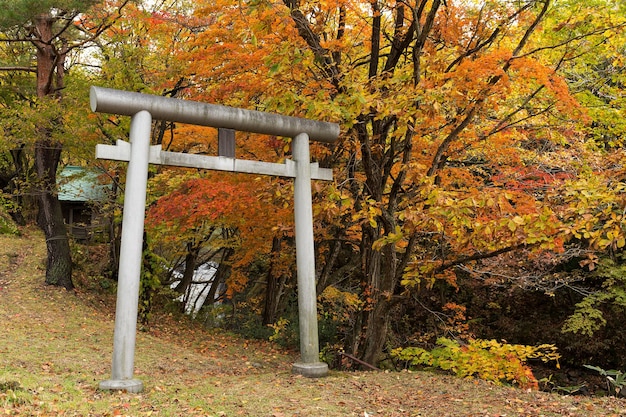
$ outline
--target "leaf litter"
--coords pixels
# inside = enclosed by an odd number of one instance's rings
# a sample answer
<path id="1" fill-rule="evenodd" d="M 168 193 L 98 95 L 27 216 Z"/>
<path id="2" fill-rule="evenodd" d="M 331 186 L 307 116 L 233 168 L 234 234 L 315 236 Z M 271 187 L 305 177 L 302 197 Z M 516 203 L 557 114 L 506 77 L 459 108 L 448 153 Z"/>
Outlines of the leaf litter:
<path id="1" fill-rule="evenodd" d="M 471 417 L 552 416 L 626 416 L 626 400 L 611 397 L 601 398 L 567 396 L 492 385 L 479 380 L 462 380 L 450 376 L 419 372 L 331 372 L 329 376 L 321 379 L 309 379 L 291 373 L 291 366 L 297 359 L 297 353 L 280 349 L 268 342 L 244 340 L 222 331 L 205 329 L 191 322 L 166 314 L 158 314 L 153 327 L 137 335 L 136 376 L 144 382 L 144 392 L 136 394 L 98 390 L 99 382 L 109 377 L 114 319 L 114 298 L 83 289 L 71 292 L 44 285 L 45 242 L 37 230 L 25 230 L 21 237 L 0 237 L 0 267 L 5 268 L 0 281 L 0 327 L 4 333 L 0 341 L 0 415 L 5 416 L 284 416 L 432 417 L 461 416 Z"/>

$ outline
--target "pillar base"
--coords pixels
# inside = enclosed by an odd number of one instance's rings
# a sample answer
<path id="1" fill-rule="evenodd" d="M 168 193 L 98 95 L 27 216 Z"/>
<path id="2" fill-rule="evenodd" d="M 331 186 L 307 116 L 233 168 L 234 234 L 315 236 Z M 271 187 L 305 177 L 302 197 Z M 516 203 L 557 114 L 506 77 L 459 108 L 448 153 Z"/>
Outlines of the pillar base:
<path id="1" fill-rule="evenodd" d="M 120 390 L 125 391 L 131 393 L 140 393 L 143 389 L 143 385 L 142 381 L 136 379 L 124 380 L 118 380 L 111 379 L 103 381 L 98 385 L 101 390 Z"/>
<path id="2" fill-rule="evenodd" d="M 312 378 L 316 378 L 323 377 L 327 376 L 329 369 L 327 364 L 323 362 L 319 362 L 315 363 L 294 363 L 292 368 L 292 372 L 306 377 Z"/>

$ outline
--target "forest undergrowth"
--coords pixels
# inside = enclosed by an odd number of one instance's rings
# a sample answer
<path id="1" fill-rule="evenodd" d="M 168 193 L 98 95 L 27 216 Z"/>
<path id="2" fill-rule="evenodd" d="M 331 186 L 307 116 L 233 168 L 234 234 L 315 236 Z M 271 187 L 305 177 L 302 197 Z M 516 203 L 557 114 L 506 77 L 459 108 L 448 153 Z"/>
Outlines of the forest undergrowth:
<path id="1" fill-rule="evenodd" d="M 98 277 L 77 279 L 78 289 L 71 292 L 44 284 L 46 251 L 42 233 L 26 228 L 20 236 L 0 236 L 0 325 L 3 335 L 0 339 L 0 415 L 41 416 L 352 416 L 626 416 L 626 400 L 609 397 L 599 398 L 561 395 L 496 385 L 473 379 L 462 379 L 425 372 L 331 372 L 327 378 L 306 379 L 290 372 L 298 353 L 285 350 L 269 342 L 244 339 L 219 330 L 206 330 L 191 322 L 170 314 L 156 312 L 148 329 L 138 332 L 135 368 L 135 376 L 143 381 L 145 389 L 139 394 L 98 390 L 99 382 L 109 378 L 113 335 L 115 292 Z"/>

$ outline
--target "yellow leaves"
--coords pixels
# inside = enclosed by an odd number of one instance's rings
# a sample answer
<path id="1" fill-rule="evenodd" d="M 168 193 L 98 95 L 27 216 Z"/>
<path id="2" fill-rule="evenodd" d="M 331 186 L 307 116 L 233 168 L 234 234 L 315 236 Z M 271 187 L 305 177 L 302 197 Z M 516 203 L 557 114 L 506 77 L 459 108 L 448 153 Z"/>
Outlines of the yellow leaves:
<path id="1" fill-rule="evenodd" d="M 382 214 L 382 211 L 378 205 L 375 200 L 370 199 L 364 202 L 364 208 L 360 211 L 353 214 L 352 218 L 353 222 L 360 223 L 366 222 L 373 228 L 378 228 L 378 222 L 377 218 Z"/>
<path id="2" fill-rule="evenodd" d="M 619 226 L 616 226 L 609 229 L 610 225 L 604 224 L 603 230 L 599 233 L 597 232 L 592 235 L 588 233 L 586 234 L 593 236 L 591 240 L 599 249 L 620 249 L 626 246 L 626 237 L 624 234 L 623 224 Z"/>
<path id="3" fill-rule="evenodd" d="M 353 204 L 353 200 L 348 192 L 344 189 L 338 189 L 334 187 L 329 187 L 328 198 L 332 201 L 336 203 L 341 207 L 348 207 Z"/>
<path id="4" fill-rule="evenodd" d="M 379 208 L 372 206 L 370 206 L 367 211 L 367 219 L 371 227 L 376 228 L 377 226 L 377 222 L 376 218 L 381 214 L 381 210 Z"/>
<path id="5" fill-rule="evenodd" d="M 406 247 L 407 243 L 403 239 L 405 235 L 404 234 L 400 226 L 396 225 L 395 232 L 389 233 L 376 241 L 372 246 L 374 250 L 381 250 L 383 246 L 390 244 L 395 244 L 397 249 L 401 249 Z"/>
<path id="6" fill-rule="evenodd" d="M 566 222 L 563 229 L 565 235 L 587 242 L 592 249 L 602 250 L 613 249 L 620 249 L 626 247 L 626 217 L 624 211 L 626 200 L 624 196 L 624 185 L 619 182 L 613 182 L 600 175 L 594 175 L 587 179 L 581 179 L 569 184 L 567 193 L 564 199 L 565 207 L 562 216 Z"/>
<path id="7" fill-rule="evenodd" d="M 516 216 L 506 221 L 508 229 L 512 232 L 514 232 L 517 230 L 518 226 L 523 226 L 526 222 L 526 220 L 521 216 Z"/>
<path id="8" fill-rule="evenodd" d="M 320 310 L 331 316 L 335 320 L 340 320 L 349 318 L 350 316 L 363 307 L 364 301 L 360 299 L 359 295 L 348 291 L 343 291 L 333 286 L 327 286 L 319 296 Z"/>

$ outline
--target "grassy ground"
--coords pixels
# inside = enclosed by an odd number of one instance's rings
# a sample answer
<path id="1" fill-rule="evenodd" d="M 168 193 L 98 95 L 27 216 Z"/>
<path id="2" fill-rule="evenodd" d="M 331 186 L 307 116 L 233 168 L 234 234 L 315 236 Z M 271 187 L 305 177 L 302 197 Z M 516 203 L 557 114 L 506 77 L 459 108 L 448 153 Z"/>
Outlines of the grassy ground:
<path id="1" fill-rule="evenodd" d="M 172 316 L 157 317 L 159 325 L 137 335 L 136 376 L 144 382 L 145 390 L 140 394 L 99 391 L 98 382 L 109 378 L 114 320 L 114 298 L 109 289 L 94 292 L 93 288 L 69 292 L 44 285 L 45 244 L 39 233 L 28 229 L 21 238 L 0 236 L 0 405 L 0 416 L 274 416 L 484 416 L 626 416 L 626 401 L 613 398 L 568 397 L 496 386 L 480 382 L 424 373 L 351 373 L 333 372 L 326 378 L 310 379 L 292 375 L 289 368 L 296 358 L 292 353 L 279 350 L 267 343 L 243 340 L 221 332 L 203 330 L 188 323 L 177 323 Z"/>

